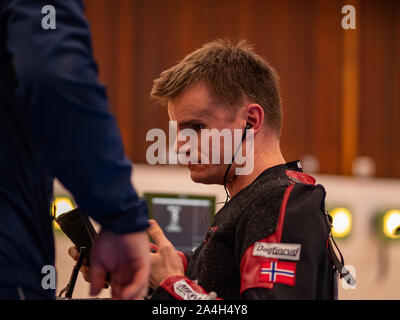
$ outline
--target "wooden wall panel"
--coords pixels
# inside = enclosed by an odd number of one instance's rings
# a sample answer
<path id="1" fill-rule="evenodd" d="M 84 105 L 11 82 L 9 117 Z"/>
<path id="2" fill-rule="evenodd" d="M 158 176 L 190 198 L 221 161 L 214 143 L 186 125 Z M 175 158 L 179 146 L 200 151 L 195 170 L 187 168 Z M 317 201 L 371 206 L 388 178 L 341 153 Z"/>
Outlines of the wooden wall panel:
<path id="1" fill-rule="evenodd" d="M 341 87 L 342 91 L 341 110 L 341 174 L 352 174 L 352 162 L 358 153 L 359 116 L 359 76 L 360 64 L 359 57 L 360 37 L 359 28 L 354 30 L 350 29 L 342 32 L 342 72 Z M 355 7 L 356 11 L 360 11 L 359 0 L 346 0 L 343 4 L 351 5 Z"/>
<path id="2" fill-rule="evenodd" d="M 94 6 L 92 1 L 85 1 L 86 9 L 85 13 L 90 25 L 94 55 L 99 66 L 99 73 L 100 81 L 107 86 L 107 91 L 111 106 L 115 105 L 113 99 L 116 94 L 117 90 L 114 79 L 115 67 L 114 37 L 115 33 L 114 22 L 114 4 L 108 0 L 98 0 Z"/>
<path id="3" fill-rule="evenodd" d="M 281 78 L 281 90 L 283 102 L 284 113 L 283 130 L 281 139 L 283 150 L 287 159 L 298 159 L 304 154 L 310 154 L 313 152 L 312 147 L 312 131 L 311 120 L 313 80 L 313 39 L 314 35 L 309 31 L 313 28 L 314 20 L 311 14 L 313 11 L 313 1 L 307 1 L 302 3 L 297 1 L 290 3 L 290 7 L 285 9 L 289 12 L 285 37 L 286 41 L 284 58 L 278 71 Z"/>
<path id="4" fill-rule="evenodd" d="M 166 128 L 163 124 L 167 118 L 167 111 L 150 101 L 149 96 L 153 81 L 162 69 L 162 64 L 164 59 L 164 53 L 168 47 L 165 41 L 175 42 L 174 33 L 168 34 L 163 31 L 164 19 L 170 18 L 172 21 L 177 18 L 174 14 L 168 17 L 169 12 L 165 12 L 161 10 L 164 7 L 157 5 L 161 2 L 157 0 L 136 1 L 135 24 L 135 32 L 136 46 L 137 50 L 131 55 L 134 60 L 134 75 L 136 80 L 136 84 L 134 88 L 135 99 L 134 114 L 132 121 L 136 140 L 135 139 L 134 153 L 128 155 L 136 162 L 145 162 L 146 139 L 146 133 L 153 128 Z M 161 117 L 163 113 L 164 119 Z"/>
<path id="5" fill-rule="evenodd" d="M 399 125 L 400 120 L 399 113 L 400 106 L 399 101 L 400 88 L 399 83 L 399 59 L 400 55 L 399 46 L 400 39 L 399 34 L 399 29 L 400 10 L 398 1 L 380 1 L 366 0 L 361 2 L 361 10 L 359 19 L 360 37 L 360 111 L 359 115 L 360 119 L 359 154 L 370 156 L 375 160 L 377 167 L 377 175 L 387 177 L 400 177 L 400 173 L 398 169 L 398 160 L 400 144 L 399 138 L 400 134 Z"/>
<path id="6" fill-rule="evenodd" d="M 372 156 L 377 165 L 377 175 L 387 177 L 400 177 L 400 168 L 395 164 L 400 155 L 400 105 L 400 39 L 400 0 L 337 0 L 311 0 L 307 1 L 281 0 L 86 0 L 86 14 L 91 26 L 95 56 L 99 65 L 101 81 L 107 86 L 111 108 L 115 114 L 119 123 L 127 153 L 134 162 L 145 162 L 146 148 L 152 143 L 144 141 L 147 131 L 152 128 L 168 129 L 168 118 L 167 111 L 148 98 L 153 81 L 161 72 L 206 42 L 219 37 L 226 37 L 235 39 L 246 38 L 254 45 L 257 52 L 268 60 L 280 75 L 284 114 L 284 125 L 281 144 L 285 157 L 289 160 L 297 159 L 306 154 L 312 154 L 319 158 L 321 173 L 338 174 L 351 174 L 351 161 L 358 155 Z M 346 4 L 355 4 L 357 11 L 357 32 L 341 29 L 341 7 Z M 351 68 L 358 57 L 357 69 Z M 358 41 L 355 45 L 352 38 Z"/>
<path id="7" fill-rule="evenodd" d="M 306 111 L 311 114 L 308 123 L 312 128 L 310 143 L 312 147 L 311 154 L 316 155 L 324 172 L 331 174 L 340 172 L 341 140 L 341 99 L 342 59 L 341 55 L 342 51 L 342 36 L 343 30 L 340 26 L 341 16 L 341 6 L 339 1 L 315 1 L 313 8 L 313 27 L 309 29 L 313 36 L 313 40 L 311 45 L 313 48 L 311 65 L 313 71 L 312 80 L 312 90 L 310 93 L 310 101 L 311 107 Z M 307 126 L 307 122 L 301 125 Z"/>
<path id="8" fill-rule="evenodd" d="M 390 173 L 386 176 L 393 177 L 400 177 L 400 165 L 397 164 L 400 162 L 400 57 L 400 1 L 396 1 L 392 9 L 393 15 L 392 19 L 394 20 L 393 27 L 393 36 L 394 48 L 393 46 L 394 54 L 394 59 L 391 61 L 392 65 L 393 79 L 392 77 L 393 94 L 394 96 L 392 104 L 392 118 L 391 124 L 392 134 L 390 135 L 392 139 L 391 144 L 390 142 L 392 152 L 391 156 L 390 156 L 392 160 Z"/>

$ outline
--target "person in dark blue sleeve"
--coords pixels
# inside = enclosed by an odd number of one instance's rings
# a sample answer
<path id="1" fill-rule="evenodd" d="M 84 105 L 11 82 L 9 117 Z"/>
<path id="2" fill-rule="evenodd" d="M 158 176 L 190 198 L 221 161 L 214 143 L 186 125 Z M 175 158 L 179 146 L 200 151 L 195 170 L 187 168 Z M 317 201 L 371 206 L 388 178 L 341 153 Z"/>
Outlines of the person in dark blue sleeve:
<path id="1" fill-rule="evenodd" d="M 0 0 L 0 268 L 0 298 L 54 298 L 54 290 L 44 290 L 41 285 L 42 275 L 41 270 L 44 265 L 54 265 L 54 248 L 49 209 L 51 201 L 53 177 L 58 178 L 73 195 L 81 209 L 102 225 L 102 230 L 92 250 L 92 294 L 97 294 L 103 286 L 106 273 L 110 272 L 114 282 L 113 293 L 114 298 L 141 298 L 146 290 L 149 271 L 149 250 L 145 230 L 148 226 L 147 208 L 145 202 L 140 200 L 131 183 L 131 164 L 125 155 L 118 126 L 110 112 L 104 87 L 99 84 L 97 67 L 93 57 L 88 24 L 83 15 L 83 4 L 81 0 L 56 0 L 50 1 L 56 12 L 56 29 L 46 29 L 42 28 L 42 9 L 49 1 Z"/>

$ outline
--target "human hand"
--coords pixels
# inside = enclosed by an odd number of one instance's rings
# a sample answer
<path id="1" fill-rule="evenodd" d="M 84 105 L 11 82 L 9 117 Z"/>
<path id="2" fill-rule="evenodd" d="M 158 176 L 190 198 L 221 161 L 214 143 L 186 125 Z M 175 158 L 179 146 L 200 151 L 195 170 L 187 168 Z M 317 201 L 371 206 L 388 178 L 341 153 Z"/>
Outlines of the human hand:
<path id="1" fill-rule="evenodd" d="M 155 242 L 157 246 L 157 253 L 150 253 L 151 263 L 151 270 L 149 282 L 150 282 L 150 287 L 154 290 L 162 281 L 171 276 L 184 275 L 184 267 L 182 261 L 177 252 L 170 241 L 166 238 L 162 230 L 158 224 L 155 220 L 149 220 L 150 226 L 146 231 Z"/>
<path id="2" fill-rule="evenodd" d="M 90 268 L 87 264 L 87 262 L 86 257 L 83 261 L 83 264 L 80 270 L 85 281 L 90 282 Z M 76 246 L 70 246 L 68 250 L 68 254 L 77 262 L 79 258 L 79 252 Z"/>
<path id="3" fill-rule="evenodd" d="M 150 260 L 148 238 L 146 232 L 141 232 L 125 234 L 116 234 L 109 231 L 101 231 L 97 237 L 91 252 L 91 263 L 89 275 L 89 279 L 91 283 L 91 288 L 90 295 L 98 295 L 106 282 L 106 276 L 108 272 L 111 274 L 112 283 L 111 287 L 112 291 L 112 297 L 115 299 L 142 299 L 147 292 L 150 269 Z"/>

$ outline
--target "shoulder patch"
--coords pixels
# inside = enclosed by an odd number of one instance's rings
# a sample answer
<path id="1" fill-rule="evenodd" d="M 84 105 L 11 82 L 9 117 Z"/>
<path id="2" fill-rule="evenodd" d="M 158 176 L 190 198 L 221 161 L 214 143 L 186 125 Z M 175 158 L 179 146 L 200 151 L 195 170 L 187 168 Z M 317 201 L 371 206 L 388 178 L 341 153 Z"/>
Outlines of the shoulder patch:
<path id="1" fill-rule="evenodd" d="M 301 244 L 285 243 L 274 243 L 260 242 L 256 242 L 253 251 L 252 256 L 259 256 L 267 258 L 275 258 L 285 260 L 298 261 L 300 260 Z"/>

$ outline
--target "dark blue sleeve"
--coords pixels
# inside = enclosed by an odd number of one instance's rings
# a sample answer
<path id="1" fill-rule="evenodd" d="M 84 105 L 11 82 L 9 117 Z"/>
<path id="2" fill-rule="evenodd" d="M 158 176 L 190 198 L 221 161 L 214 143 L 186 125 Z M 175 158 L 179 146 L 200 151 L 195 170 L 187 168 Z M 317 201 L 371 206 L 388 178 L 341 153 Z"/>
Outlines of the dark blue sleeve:
<path id="1" fill-rule="evenodd" d="M 89 26 L 83 15 L 83 4 L 81 0 L 5 0 L 1 9 L 6 22 L 6 47 L 12 57 L 17 83 L 15 95 L 36 154 L 45 165 L 50 174 L 58 178 L 67 189 L 71 191 L 82 210 L 101 224 L 103 228 L 119 233 L 135 232 L 147 228 L 147 208 L 145 202 L 139 199 L 131 183 L 131 163 L 125 155 L 119 130 L 115 119 L 110 112 L 104 87 L 99 84 L 97 68 L 92 52 Z M 42 7 L 46 5 L 53 5 L 56 10 L 56 29 L 42 29 L 43 12 Z"/>

